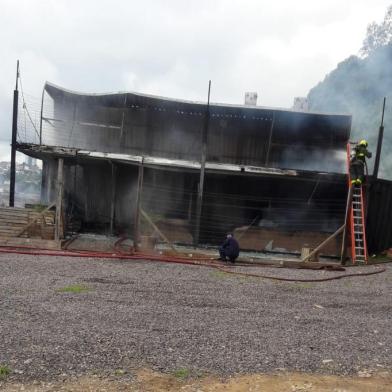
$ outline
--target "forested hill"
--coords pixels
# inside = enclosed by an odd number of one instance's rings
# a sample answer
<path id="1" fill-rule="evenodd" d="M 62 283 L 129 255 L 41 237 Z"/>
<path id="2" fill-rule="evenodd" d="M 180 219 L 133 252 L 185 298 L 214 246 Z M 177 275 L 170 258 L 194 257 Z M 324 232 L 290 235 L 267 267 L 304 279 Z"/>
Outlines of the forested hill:
<path id="1" fill-rule="evenodd" d="M 364 138 L 369 141 L 370 150 L 375 154 L 379 125 L 380 126 L 383 97 L 387 97 L 384 123 L 385 127 L 380 172 L 380 177 L 392 179 L 392 155 L 389 151 L 392 147 L 392 43 L 376 49 L 365 58 L 351 56 L 342 62 L 316 86 L 309 91 L 308 98 L 311 111 L 316 111 L 352 114 L 353 118 L 351 138 L 354 141 Z M 369 169 L 372 170 L 374 158 L 369 161 Z"/>

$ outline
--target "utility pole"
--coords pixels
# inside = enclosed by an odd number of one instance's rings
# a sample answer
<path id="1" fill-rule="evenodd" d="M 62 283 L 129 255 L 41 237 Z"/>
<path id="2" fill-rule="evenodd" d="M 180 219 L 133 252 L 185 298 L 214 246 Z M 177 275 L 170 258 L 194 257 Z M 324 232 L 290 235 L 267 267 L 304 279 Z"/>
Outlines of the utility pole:
<path id="1" fill-rule="evenodd" d="M 204 187 L 205 169 L 206 160 L 207 154 L 207 143 L 209 123 L 210 113 L 210 100 L 211 80 L 209 80 L 208 97 L 205 117 L 205 121 L 202 133 L 201 158 L 201 163 L 200 176 L 198 190 L 198 194 L 196 212 L 196 220 L 194 240 L 194 246 L 197 246 L 199 244 L 200 228 L 200 224 L 202 208 L 202 203 Z"/>
<path id="2" fill-rule="evenodd" d="M 15 182 L 16 160 L 17 133 L 18 108 L 18 98 L 19 94 L 18 90 L 19 70 L 19 60 L 17 60 L 16 81 L 15 88 L 13 96 L 13 110 L 12 129 L 11 152 L 11 158 L 10 179 L 9 202 L 9 207 L 14 207 L 15 193 Z"/>
<path id="3" fill-rule="evenodd" d="M 386 97 L 384 97 L 383 102 L 382 114 L 381 123 L 379 130 L 377 148 L 375 158 L 375 162 L 373 172 L 373 179 L 377 179 L 379 167 L 381 153 L 383 137 L 384 129 L 384 124 L 383 126 L 384 118 L 386 99 Z"/>

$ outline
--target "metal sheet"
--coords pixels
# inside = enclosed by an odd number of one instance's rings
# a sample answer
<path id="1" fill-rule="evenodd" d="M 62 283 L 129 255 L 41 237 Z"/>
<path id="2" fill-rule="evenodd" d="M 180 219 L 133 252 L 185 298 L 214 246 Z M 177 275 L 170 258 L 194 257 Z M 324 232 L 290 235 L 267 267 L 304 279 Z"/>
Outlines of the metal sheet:
<path id="1" fill-rule="evenodd" d="M 42 144 L 76 148 L 104 152 L 143 155 L 172 159 L 179 159 L 200 161 L 202 132 L 206 113 L 206 105 L 198 102 L 176 100 L 133 93 L 126 93 L 95 95 L 72 92 L 47 83 L 45 89 L 47 95 L 43 112 Z M 276 168 L 334 172 L 343 172 L 345 145 L 349 137 L 351 125 L 351 116 L 345 115 L 296 112 L 285 109 L 215 104 L 210 104 L 210 121 L 207 142 L 207 161 L 228 164 L 263 166 L 267 165 Z"/>

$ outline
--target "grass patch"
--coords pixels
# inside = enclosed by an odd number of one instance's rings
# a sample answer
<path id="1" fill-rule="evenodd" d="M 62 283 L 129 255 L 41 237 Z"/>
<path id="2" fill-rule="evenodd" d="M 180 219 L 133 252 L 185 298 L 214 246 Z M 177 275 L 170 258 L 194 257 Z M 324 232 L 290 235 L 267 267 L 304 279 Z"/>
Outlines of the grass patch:
<path id="1" fill-rule="evenodd" d="M 81 293 L 90 291 L 89 287 L 88 287 L 84 285 L 74 284 L 76 285 L 72 285 L 61 288 L 56 290 L 57 292 L 64 293 Z"/>
<path id="2" fill-rule="evenodd" d="M 219 271 L 214 271 L 210 273 L 211 276 L 218 279 L 225 279 L 229 277 L 234 275 L 227 273 L 223 271 L 221 271 L 217 270 Z"/>
<path id="3" fill-rule="evenodd" d="M 182 369 L 178 369 L 174 371 L 173 372 L 173 376 L 177 378 L 182 380 L 188 378 L 189 378 L 190 374 L 191 374 L 190 370 L 185 368 L 180 368 Z"/>
<path id="4" fill-rule="evenodd" d="M 11 369 L 6 365 L 1 365 L 0 368 L 0 379 L 4 379 L 5 378 L 11 373 Z"/>
<path id="5" fill-rule="evenodd" d="M 353 286 L 352 282 L 348 280 L 345 282 L 344 281 L 344 286 L 347 288 L 352 288 Z"/>

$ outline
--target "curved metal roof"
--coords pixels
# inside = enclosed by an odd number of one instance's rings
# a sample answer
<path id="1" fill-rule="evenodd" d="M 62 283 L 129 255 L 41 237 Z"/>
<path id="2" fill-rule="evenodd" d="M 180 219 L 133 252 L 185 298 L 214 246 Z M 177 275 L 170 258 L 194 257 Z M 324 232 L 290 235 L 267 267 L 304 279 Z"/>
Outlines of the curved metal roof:
<path id="1" fill-rule="evenodd" d="M 82 97 L 108 98 L 129 96 L 133 96 L 135 100 L 139 99 L 151 102 L 157 104 L 159 103 L 164 104 L 191 105 L 198 106 L 202 109 L 206 106 L 206 102 L 172 98 L 168 97 L 131 91 L 125 91 L 101 93 L 82 92 L 68 89 L 47 81 L 45 83 L 44 89 L 53 97 L 61 95 L 70 95 Z M 352 117 L 347 113 L 336 113 L 305 111 L 296 111 L 290 108 L 274 107 L 263 106 L 243 105 L 223 103 L 215 103 L 211 102 L 209 106 L 217 108 L 238 109 L 244 109 L 254 111 L 263 111 L 263 110 L 307 114 L 311 115 Z"/>

